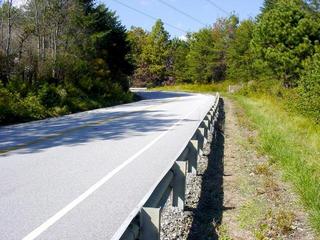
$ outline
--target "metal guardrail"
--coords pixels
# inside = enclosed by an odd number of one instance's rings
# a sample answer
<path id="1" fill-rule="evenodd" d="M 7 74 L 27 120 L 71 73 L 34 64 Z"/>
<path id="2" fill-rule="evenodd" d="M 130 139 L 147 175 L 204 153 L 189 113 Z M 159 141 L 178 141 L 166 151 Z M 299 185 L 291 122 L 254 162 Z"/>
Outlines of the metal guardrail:
<path id="1" fill-rule="evenodd" d="M 142 86 L 141 88 L 135 87 L 131 87 L 129 90 L 132 92 L 136 92 L 147 91 L 147 88 L 143 88 Z"/>
<path id="2" fill-rule="evenodd" d="M 138 214 L 131 223 L 120 239 L 121 240 L 160 240 L 160 220 L 161 210 L 172 192 L 172 205 L 184 211 L 185 204 L 186 186 L 186 178 L 187 172 L 196 174 L 198 161 L 203 152 L 203 148 L 207 141 L 209 132 L 215 134 L 214 129 L 218 118 L 219 110 L 219 104 L 220 96 L 217 92 L 214 104 L 201 123 L 193 136 L 172 167 L 157 186 L 148 200 Z"/>

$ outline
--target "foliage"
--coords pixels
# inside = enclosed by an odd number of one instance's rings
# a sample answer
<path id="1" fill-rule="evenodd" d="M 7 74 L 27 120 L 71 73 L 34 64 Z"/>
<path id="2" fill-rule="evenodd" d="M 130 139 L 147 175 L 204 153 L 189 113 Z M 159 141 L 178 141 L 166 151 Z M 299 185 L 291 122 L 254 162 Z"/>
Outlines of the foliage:
<path id="1" fill-rule="evenodd" d="M 136 80 L 141 83 L 138 85 L 149 86 L 153 86 L 160 85 L 167 80 L 167 71 L 169 56 L 169 33 L 165 30 L 163 22 L 161 20 L 157 20 L 151 31 L 148 35 L 145 40 L 145 44 L 141 48 L 140 63 L 135 75 Z"/>
<path id="2" fill-rule="evenodd" d="M 300 97 L 296 105 L 298 105 L 300 111 L 301 111 L 316 119 L 317 122 L 320 122 L 320 50 L 319 47 L 316 54 L 305 62 L 305 66 L 302 77 L 299 83 L 298 93 Z"/>
<path id="3" fill-rule="evenodd" d="M 221 82 L 213 84 L 176 84 L 172 86 L 165 86 L 153 88 L 157 90 L 172 91 L 177 91 L 182 92 L 180 91 L 189 92 L 200 92 L 204 93 L 223 92 L 227 92 L 228 86 L 228 85 L 232 83 L 229 81 L 225 81 Z"/>
<path id="4" fill-rule="evenodd" d="M 215 56 L 214 51 L 214 44 L 212 36 L 212 30 L 209 28 L 205 28 L 196 33 L 191 36 L 190 43 L 190 51 L 187 57 L 188 73 L 193 83 L 208 83 L 213 81 L 213 73 Z"/>
<path id="5" fill-rule="evenodd" d="M 125 27 L 121 25 L 116 15 L 103 5 L 97 5 L 93 0 L 83 1 L 77 1 L 73 0 L 67 1 L 58 0 L 48 1 L 31 0 L 19 8 L 13 6 L 7 1 L 0 5 L 0 61 L 1 101 L 0 124 L 14 122 L 25 121 L 63 114 L 71 112 L 105 106 L 119 102 L 130 101 L 131 95 L 127 93 L 129 86 L 128 77 L 133 73 L 133 66 L 129 58 L 130 48 Z"/>
<path id="6" fill-rule="evenodd" d="M 227 64 L 226 60 L 227 50 L 229 46 L 231 39 L 233 39 L 235 30 L 238 23 L 238 19 L 234 16 L 230 16 L 232 17 L 219 19 L 214 25 L 213 28 L 206 28 L 202 29 L 198 32 L 193 34 L 190 39 L 190 51 L 187 57 L 188 73 L 193 83 L 211 83 L 219 81 L 224 80 L 226 75 L 226 70 Z"/>
<path id="7" fill-rule="evenodd" d="M 235 79 L 240 79 L 246 81 L 253 80 L 256 75 L 255 70 L 254 66 L 253 68 L 254 56 L 252 50 L 250 47 L 253 32 L 255 25 L 254 21 L 250 20 L 246 20 L 241 23 L 235 31 L 234 36 L 227 51 L 227 70 L 228 78 Z"/>
<path id="8" fill-rule="evenodd" d="M 319 41 L 319 36 L 320 26 L 319 21 L 316 21 L 302 0 L 278 0 L 270 10 L 262 14 L 254 30 L 253 35 L 252 42 L 254 54 L 266 64 L 277 78 L 282 80 L 285 86 L 295 86 L 300 73 L 303 67 L 303 62 L 306 58 L 314 53 L 315 46 Z"/>
<path id="9" fill-rule="evenodd" d="M 173 79 L 175 83 L 191 82 L 191 80 L 188 74 L 188 67 L 186 64 L 187 56 L 189 52 L 189 42 L 175 38 L 171 41 L 170 54 L 171 60 L 169 61 L 173 64 L 171 64 L 171 68 L 169 74 Z"/>

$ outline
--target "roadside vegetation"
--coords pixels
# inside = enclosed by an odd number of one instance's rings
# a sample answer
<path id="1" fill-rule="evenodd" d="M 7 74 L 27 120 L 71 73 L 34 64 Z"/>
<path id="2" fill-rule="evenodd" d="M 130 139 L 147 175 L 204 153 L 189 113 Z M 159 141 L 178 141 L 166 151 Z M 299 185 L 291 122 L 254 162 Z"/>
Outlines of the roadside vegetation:
<path id="1" fill-rule="evenodd" d="M 115 14 L 103 5 L 97 5 L 94 0 L 83 1 L 67 0 L 69 1 L 53 0 L 48 1 L 40 0 L 30 0 L 18 8 L 12 4 L 16 1 L 0 1 L 0 125 L 38 119 L 107 106 L 132 100 L 132 95 L 128 92 L 129 82 L 128 78 L 133 70 L 133 66 L 128 58 L 130 48 L 125 27 L 120 22 Z"/>
<path id="2" fill-rule="evenodd" d="M 303 204 L 309 211 L 311 223 L 316 230 L 320 233 L 320 164 L 320 126 L 311 122 L 308 118 L 302 116 L 295 113 L 289 113 L 283 108 L 282 103 L 273 98 L 268 97 L 250 98 L 236 95 L 235 99 L 245 111 L 248 120 L 253 124 L 250 126 L 258 131 L 258 136 L 252 141 L 257 142 L 256 146 L 260 154 L 266 154 L 269 158 L 269 164 L 278 166 L 283 172 L 284 179 L 293 183 L 294 188 L 299 195 Z M 260 166 L 257 170 L 259 172 L 265 172 L 264 166 Z"/>
<path id="3" fill-rule="evenodd" d="M 282 0 L 266 0 L 260 14 L 257 18 L 237 22 L 234 16 L 217 22 L 211 30 L 211 34 L 201 31 L 191 36 L 188 42 L 189 48 L 184 66 L 187 78 L 177 77 L 174 85 L 161 87 L 160 89 L 181 91 L 202 92 L 218 91 L 225 92 L 225 96 L 233 98 L 245 111 L 244 121 L 253 123 L 249 126 L 258 133 L 255 138 L 249 139 L 254 143 L 260 154 L 266 155 L 269 159 L 266 165 L 257 166 L 257 172 L 263 175 L 270 171 L 268 166 L 274 166 L 282 170 L 284 179 L 292 183 L 300 198 L 302 204 L 308 212 L 311 226 L 320 234 L 320 130 L 319 126 L 320 116 L 320 25 L 320 1 Z M 242 214 L 250 216 L 255 215 L 249 203 L 248 208 L 243 208 Z M 230 84 L 235 94 L 226 93 Z M 286 216 L 282 219 L 290 221 L 290 216 Z M 194 71 L 202 74 L 194 75 Z M 274 184 L 270 180 L 268 185 Z M 253 209 L 259 210 L 259 207 Z"/>
<path id="4" fill-rule="evenodd" d="M 132 101 L 134 96 L 128 92 L 129 86 L 144 87 L 166 90 L 197 92 L 227 92 L 231 85 L 232 96 L 245 110 L 245 114 L 258 134 L 252 141 L 257 143 L 258 150 L 269 157 L 269 161 L 282 169 L 286 179 L 292 182 L 310 216 L 310 220 L 315 229 L 320 233 L 320 62 L 320 0 L 265 0 L 260 14 L 253 19 L 247 19 L 240 21 L 236 14 L 231 14 L 227 17 L 220 18 L 212 25 L 186 35 L 186 40 L 171 37 L 160 19 L 156 21 L 151 31 L 147 31 L 139 27 L 125 28 L 119 20 L 115 12 L 93 0 L 80 1 L 72 0 L 30 0 L 24 5 L 15 7 L 12 0 L 0 1 L 0 125 L 45 118 Z M 264 172 L 264 165 L 256 171 Z"/>
<path id="5" fill-rule="evenodd" d="M 229 84 L 231 84 L 231 82 L 229 81 L 225 81 L 215 84 L 177 84 L 170 86 L 170 85 L 159 87 L 152 88 L 155 90 L 170 91 L 175 91 L 194 92 L 210 93 L 215 92 L 226 92 L 228 88 Z"/>

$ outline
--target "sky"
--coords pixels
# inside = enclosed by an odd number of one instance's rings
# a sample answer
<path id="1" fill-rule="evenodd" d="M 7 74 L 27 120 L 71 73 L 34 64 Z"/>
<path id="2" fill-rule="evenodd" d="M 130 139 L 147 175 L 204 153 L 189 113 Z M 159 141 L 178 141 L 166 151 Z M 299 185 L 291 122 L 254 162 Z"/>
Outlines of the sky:
<path id="1" fill-rule="evenodd" d="M 263 4 L 263 0 L 96 0 L 100 3 L 104 3 L 111 10 L 115 11 L 121 21 L 129 30 L 131 26 L 138 26 L 150 31 L 156 19 L 153 19 L 120 4 L 122 3 L 128 6 L 155 18 L 160 18 L 166 23 L 165 27 L 172 37 L 176 37 L 183 38 L 186 34 L 186 32 L 191 32 L 198 31 L 201 27 L 212 25 L 218 17 L 225 17 L 229 15 L 233 12 L 242 20 L 251 17 L 255 17 L 259 12 L 260 8 Z M 27 0 L 13 0 L 14 5 L 19 6 Z M 165 3 L 169 4 L 177 9 L 177 11 L 167 6 Z M 181 11 L 189 15 L 188 17 L 178 12 Z"/>
<path id="2" fill-rule="evenodd" d="M 190 32 L 196 31 L 205 26 L 208 26 L 213 24 L 217 18 L 229 16 L 233 11 L 242 20 L 250 17 L 254 17 L 258 14 L 263 3 L 263 0 L 100 0 L 100 2 L 105 4 L 110 9 L 115 11 L 121 21 L 128 29 L 132 26 L 138 26 L 150 31 L 155 20 L 141 14 L 120 4 L 119 1 L 131 7 L 141 11 L 156 18 L 160 18 L 165 22 L 169 24 L 165 26 L 171 37 L 182 37 L 186 35 L 186 32 Z M 191 17 L 188 17 L 167 6 L 163 2 L 164 2 L 187 14 Z"/>

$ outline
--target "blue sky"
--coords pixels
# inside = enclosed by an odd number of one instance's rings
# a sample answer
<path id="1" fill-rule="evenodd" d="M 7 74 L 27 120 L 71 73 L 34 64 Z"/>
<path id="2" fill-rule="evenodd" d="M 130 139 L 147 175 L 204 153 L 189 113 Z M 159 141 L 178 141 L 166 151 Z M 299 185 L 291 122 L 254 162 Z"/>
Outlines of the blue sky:
<path id="1" fill-rule="evenodd" d="M 99 0 L 108 7 L 116 12 L 122 22 L 128 29 L 132 26 L 139 26 L 145 29 L 150 30 L 155 21 L 145 16 L 123 6 L 116 1 L 122 2 L 130 6 L 162 20 L 184 31 L 196 31 L 203 27 L 203 25 L 181 14 L 162 3 L 161 0 Z M 190 14 L 199 21 L 207 25 L 211 25 L 218 17 L 224 17 L 228 15 L 225 12 L 215 7 L 206 0 L 162 0 L 184 12 Z M 227 12 L 234 12 L 242 19 L 250 17 L 255 17 L 259 12 L 259 10 L 263 3 L 263 0 L 210 0 Z M 180 37 L 186 34 L 184 32 L 173 28 L 169 26 L 165 27 L 172 37 Z"/>

